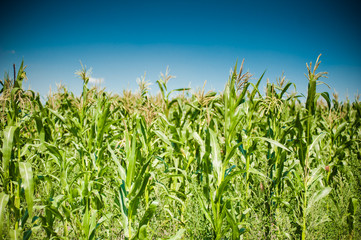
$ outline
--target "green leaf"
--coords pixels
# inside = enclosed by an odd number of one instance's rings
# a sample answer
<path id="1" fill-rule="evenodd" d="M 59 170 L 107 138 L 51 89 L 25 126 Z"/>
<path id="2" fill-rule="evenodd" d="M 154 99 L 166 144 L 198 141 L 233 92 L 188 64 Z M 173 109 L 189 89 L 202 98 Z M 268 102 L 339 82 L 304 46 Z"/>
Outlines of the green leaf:
<path id="1" fill-rule="evenodd" d="M 58 208 L 57 208 L 53 206 L 47 206 L 47 209 L 56 217 L 60 220 L 62 221 L 63 219 L 63 217 L 59 211 Z"/>
<path id="2" fill-rule="evenodd" d="M 148 240 L 147 233 L 147 225 L 144 225 L 139 228 L 139 232 L 138 237 L 134 237 L 133 239 L 139 238 L 137 239 L 142 240 Z"/>
<path id="3" fill-rule="evenodd" d="M 147 168 L 150 163 L 151 159 L 149 159 L 142 167 L 142 169 L 138 172 L 136 177 L 134 181 L 133 179 L 132 185 L 127 197 L 131 199 L 133 195 L 138 195 L 143 193 L 139 193 L 140 189 L 141 189 L 145 188 L 148 182 L 149 176 L 150 178 L 150 173 L 145 171 L 147 171 Z"/>
<path id="4" fill-rule="evenodd" d="M 63 161 L 63 159 L 62 155 L 57 147 L 51 144 L 45 142 L 44 144 L 49 152 L 50 155 L 53 156 L 54 159 L 58 165 L 60 167 Z"/>
<path id="5" fill-rule="evenodd" d="M 0 195 L 0 223 L 4 223 L 4 219 L 5 209 L 9 200 L 9 195 L 8 195 L 3 192 L 1 192 Z M 0 224 L 0 238 L 2 235 L 2 228 L 4 224 Z"/>
<path id="6" fill-rule="evenodd" d="M 25 231 L 23 235 L 23 240 L 27 240 L 30 239 L 32 232 L 32 230 L 30 229 L 26 231 Z"/>
<path id="7" fill-rule="evenodd" d="M 347 122 L 342 123 L 339 127 L 338 125 L 338 127 L 336 131 L 336 132 L 333 137 L 333 141 L 336 140 L 338 136 L 340 136 L 343 131 L 344 133 L 344 129 L 345 130 L 347 126 Z"/>
<path id="8" fill-rule="evenodd" d="M 222 161 L 220 152 L 220 148 L 218 142 L 217 136 L 215 132 L 211 129 L 209 129 L 210 136 L 210 140 L 212 156 L 212 164 L 214 169 L 216 173 L 216 176 L 218 180 L 218 185 L 220 185 L 222 181 L 223 177 L 222 168 Z"/>
<path id="9" fill-rule="evenodd" d="M 230 150 L 231 151 L 228 151 L 224 161 L 223 166 L 226 167 L 229 162 L 232 158 L 236 152 L 236 151 L 240 146 L 243 143 L 241 142 L 239 143 L 234 145 Z"/>
<path id="10" fill-rule="evenodd" d="M 252 137 L 255 139 L 260 139 L 268 142 L 287 151 L 291 152 L 292 151 L 287 148 L 287 147 L 280 143 L 272 139 L 267 138 L 263 137 Z"/>
<path id="11" fill-rule="evenodd" d="M 310 150 L 314 147 L 316 143 L 322 139 L 322 138 L 326 135 L 322 133 L 320 134 L 319 134 L 310 146 L 309 150 Z"/>
<path id="12" fill-rule="evenodd" d="M 118 175 L 120 176 L 121 180 L 126 180 L 126 172 L 122 165 L 121 164 L 121 160 L 117 157 L 115 153 L 110 146 L 109 144 L 108 147 L 108 151 L 110 152 L 113 162 L 117 165 Z"/>
<path id="13" fill-rule="evenodd" d="M 213 230 L 215 227 L 215 225 L 213 221 L 209 212 L 206 207 L 206 204 L 203 199 L 201 195 L 199 194 L 198 193 L 198 198 L 201 209 L 205 215 L 206 218 L 212 226 Z"/>
<path id="14" fill-rule="evenodd" d="M 177 91 L 178 92 L 183 91 L 187 91 L 191 89 L 189 88 L 180 88 L 178 89 L 174 89 L 170 91 L 167 95 L 167 99 L 168 99 L 170 94 Z"/>
<path id="15" fill-rule="evenodd" d="M 234 217 L 227 209 L 225 209 L 227 216 L 228 223 L 229 223 L 232 229 L 232 240 L 238 240 L 240 236 L 240 231 L 238 229 L 238 225 Z"/>
<path id="16" fill-rule="evenodd" d="M 153 201 L 155 202 L 152 202 L 144 214 L 141 220 L 139 225 L 142 226 L 148 224 L 149 220 L 150 221 L 154 214 L 159 204 L 157 201 Z"/>
<path id="17" fill-rule="evenodd" d="M 322 177 L 321 166 L 320 167 L 313 169 L 310 171 L 309 176 L 307 179 L 307 184 L 308 190 L 309 190 L 314 186 L 317 181 L 318 180 Z"/>
<path id="18" fill-rule="evenodd" d="M 97 217 L 97 210 L 92 210 L 91 213 L 90 225 L 90 229 L 88 239 L 90 240 L 94 239 L 96 233 L 96 229 L 105 221 L 105 218 L 100 218 L 98 222 L 96 221 Z"/>
<path id="19" fill-rule="evenodd" d="M 84 234 L 84 235 L 87 239 L 89 234 L 90 220 L 90 216 L 88 204 L 86 204 L 85 209 L 86 209 L 84 215 L 83 214 L 82 230 Z"/>
<path id="20" fill-rule="evenodd" d="M 164 142 L 168 145 L 172 147 L 172 145 L 168 137 L 162 132 L 158 130 L 155 130 L 154 133 Z"/>
<path id="21" fill-rule="evenodd" d="M 249 170 L 250 173 L 256 174 L 262 177 L 266 180 L 270 180 L 269 179 L 265 174 L 254 168 L 250 167 Z"/>
<path id="22" fill-rule="evenodd" d="M 246 172 L 243 170 L 241 171 L 237 171 L 230 174 L 222 181 L 217 190 L 215 198 L 215 202 L 218 202 L 222 196 L 225 189 L 229 181 L 236 176 L 240 174 Z"/>
<path id="23" fill-rule="evenodd" d="M 127 166 L 126 187 L 128 191 L 130 190 L 132 182 L 134 177 L 136 164 L 136 134 L 133 134 L 132 140 L 129 135 L 131 133 L 128 133 L 128 137 L 126 139 L 126 144 L 127 162 L 128 162 Z"/>
<path id="24" fill-rule="evenodd" d="M 166 196 L 174 200 L 179 202 L 184 208 L 185 206 L 185 205 L 184 201 L 179 198 L 176 196 L 170 194 L 166 195 Z"/>
<path id="25" fill-rule="evenodd" d="M 146 173 L 143 179 L 142 180 L 142 184 L 140 187 L 136 187 L 132 192 L 138 191 L 136 195 L 130 199 L 129 204 L 129 206 L 128 211 L 130 212 L 129 215 L 132 215 L 136 213 L 138 206 L 140 200 L 143 195 L 143 194 L 148 183 L 148 181 L 150 177 L 150 173 Z"/>
<path id="26" fill-rule="evenodd" d="M 153 202 L 152 202 L 145 212 L 139 224 L 139 227 L 137 233 L 132 239 L 138 239 L 136 238 L 143 239 L 141 238 L 140 237 L 140 232 L 143 236 L 146 235 L 146 229 L 144 229 L 153 216 L 159 204 L 159 203 L 155 201 Z"/>
<path id="27" fill-rule="evenodd" d="M 21 233 L 21 229 L 19 227 L 17 230 L 13 229 L 10 230 L 10 239 L 13 240 L 19 240 L 20 238 Z"/>
<path id="28" fill-rule="evenodd" d="M 183 236 L 186 230 L 185 229 L 182 229 L 178 230 L 176 234 L 166 240 L 178 240 L 182 239 Z"/>
<path id="29" fill-rule="evenodd" d="M 267 71 L 264 71 L 261 76 L 258 80 L 255 86 L 252 82 L 251 84 L 253 87 L 253 89 L 250 95 L 249 99 L 253 102 L 256 92 L 257 94 L 258 92 L 259 96 L 261 96 L 263 95 L 259 92 L 258 87 L 259 89 L 259 85 L 264 76 L 266 72 Z"/>
<path id="30" fill-rule="evenodd" d="M 27 162 L 26 163 L 22 162 L 20 162 L 19 165 L 20 174 L 23 181 L 23 185 L 25 193 L 26 201 L 27 202 L 29 215 L 32 216 L 33 208 L 33 199 L 34 189 L 33 174 L 31 164 Z"/>
<path id="31" fill-rule="evenodd" d="M 325 188 L 314 193 L 314 194 L 311 198 L 309 202 L 307 207 L 307 211 L 310 211 L 314 204 L 315 204 L 319 201 L 325 197 L 331 192 L 332 188 L 330 187 L 325 187 Z"/>
<path id="32" fill-rule="evenodd" d="M 203 159 L 203 157 L 205 154 L 205 144 L 203 140 L 201 138 L 197 132 L 193 132 L 192 137 L 193 135 L 194 140 L 199 144 L 201 151 L 201 159 Z"/>
<path id="33" fill-rule="evenodd" d="M 328 92 L 322 92 L 321 95 L 326 101 L 328 106 L 328 109 L 331 109 L 331 102 L 330 97 Z"/>
<path id="34" fill-rule="evenodd" d="M 356 216 L 356 212 L 358 207 L 358 199 L 356 198 L 351 197 L 349 200 L 348 209 L 347 208 L 348 213 L 347 220 L 349 231 L 349 233 L 353 233 L 352 232 L 354 228 L 354 220 Z"/>
<path id="35" fill-rule="evenodd" d="M 48 107 L 49 112 L 50 112 L 60 119 L 62 122 L 62 123 L 66 123 L 66 119 L 62 116 L 56 111 L 49 108 Z"/>
<path id="36" fill-rule="evenodd" d="M 14 126 L 7 126 L 4 131 L 3 149 L 2 151 L 3 155 L 2 166 L 6 179 L 9 175 L 9 163 L 11 159 L 13 146 L 14 146 L 14 134 L 18 127 Z"/>
<path id="37" fill-rule="evenodd" d="M 293 83 L 287 83 L 286 86 L 285 86 L 280 94 L 280 98 L 281 100 L 284 94 L 292 84 Z"/>

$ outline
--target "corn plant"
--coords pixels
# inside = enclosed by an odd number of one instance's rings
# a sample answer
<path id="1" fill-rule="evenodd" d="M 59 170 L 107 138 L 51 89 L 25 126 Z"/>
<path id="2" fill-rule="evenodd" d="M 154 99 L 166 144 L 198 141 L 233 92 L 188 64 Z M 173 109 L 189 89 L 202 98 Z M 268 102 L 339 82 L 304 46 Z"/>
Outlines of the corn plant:
<path id="1" fill-rule="evenodd" d="M 223 91 L 219 93 L 202 89 L 192 92 L 190 88 L 169 89 L 168 82 L 172 77 L 167 70 L 156 82 L 160 92 L 153 97 L 149 92 L 150 83 L 144 76 L 138 81 L 139 91 L 124 90 L 122 95 L 111 94 L 102 89 L 88 86 L 91 72 L 84 65 L 76 72 L 83 84 L 82 94 L 78 97 L 64 86 L 58 86 L 58 92 L 50 93 L 44 101 L 36 92 L 22 90 L 22 83 L 26 76 L 23 62 L 13 80 L 7 73 L 1 82 L 0 99 L 0 156 L 1 160 L 0 201 L 0 238 L 11 239 L 246 239 L 359 239 L 361 230 L 360 214 L 361 168 L 360 144 L 361 140 L 361 105 L 358 100 L 341 102 L 336 94 L 318 93 L 317 86 L 326 72 L 317 72 L 320 62 L 318 56 L 315 65 L 306 64 L 308 85 L 306 97 L 297 91 L 296 86 L 282 75 L 275 84 L 267 80 L 264 95 L 260 90 L 265 72 L 255 81 L 249 73 L 243 73 L 243 61 L 239 69 L 235 66 Z"/>

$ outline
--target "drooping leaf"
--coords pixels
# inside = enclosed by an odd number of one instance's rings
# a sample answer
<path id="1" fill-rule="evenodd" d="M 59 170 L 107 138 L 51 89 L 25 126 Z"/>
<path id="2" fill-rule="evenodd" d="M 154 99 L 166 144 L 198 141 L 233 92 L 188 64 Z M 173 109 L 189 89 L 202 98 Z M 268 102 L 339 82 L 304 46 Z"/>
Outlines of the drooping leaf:
<path id="1" fill-rule="evenodd" d="M 310 211 L 311 209 L 314 205 L 315 204 L 319 201 L 324 198 L 331 192 L 332 188 L 330 187 L 325 187 L 325 188 L 314 193 L 314 194 L 310 200 L 307 207 L 307 211 Z"/>
<path id="2" fill-rule="evenodd" d="M 280 143 L 272 139 L 267 138 L 263 137 L 252 137 L 255 139 L 260 139 L 268 142 L 287 151 L 290 152 L 291 152 L 287 147 Z"/>

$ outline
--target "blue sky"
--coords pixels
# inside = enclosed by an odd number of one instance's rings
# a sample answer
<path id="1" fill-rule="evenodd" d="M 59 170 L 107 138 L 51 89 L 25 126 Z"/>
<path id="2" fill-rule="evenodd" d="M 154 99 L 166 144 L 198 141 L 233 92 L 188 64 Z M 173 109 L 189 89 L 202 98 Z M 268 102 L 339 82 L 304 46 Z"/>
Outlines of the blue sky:
<path id="1" fill-rule="evenodd" d="M 28 80 L 25 85 L 45 96 L 49 90 L 49 86 L 56 90 L 56 83 L 63 83 L 72 91 L 79 95 L 83 83 L 74 75 L 75 71 L 81 68 L 80 61 L 85 65 L 93 68 L 93 77 L 105 79 L 101 86 L 115 93 L 120 93 L 125 89 L 137 90 L 136 79 L 146 73 L 146 79 L 153 83 L 151 92 L 156 93 L 158 89 L 155 82 L 168 66 L 171 74 L 177 77 L 168 84 L 170 88 L 186 87 L 190 86 L 195 90 L 203 86 L 204 81 L 207 80 L 206 88 L 221 91 L 228 79 L 229 73 L 236 60 L 240 61 L 245 58 L 245 68 L 257 78 L 266 70 L 264 85 L 268 77 L 272 83 L 284 72 L 287 79 L 296 84 L 298 92 L 306 94 L 307 84 L 305 63 L 316 60 L 318 54 L 322 53 L 320 71 L 329 71 L 329 78 L 324 80 L 331 86 L 330 90 L 324 86 L 320 87 L 320 91 L 338 92 L 343 99 L 347 94 L 352 100 L 361 87 L 361 16 L 359 12 L 360 7 L 357 1 L 233 1 L 92 1 L 21 1 L 7 2 L 2 8 L 0 16 L 0 73 L 12 72 L 12 64 L 19 66 L 22 58 L 27 66 Z"/>

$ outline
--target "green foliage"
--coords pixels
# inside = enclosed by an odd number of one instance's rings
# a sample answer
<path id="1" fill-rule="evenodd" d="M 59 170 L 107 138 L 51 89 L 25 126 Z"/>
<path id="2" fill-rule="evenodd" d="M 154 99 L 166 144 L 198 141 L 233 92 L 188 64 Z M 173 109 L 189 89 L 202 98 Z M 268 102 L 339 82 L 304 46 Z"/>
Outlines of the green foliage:
<path id="1" fill-rule="evenodd" d="M 326 73 L 316 71 L 320 63 L 318 58 L 314 67 L 307 65 L 308 92 L 305 100 L 295 92 L 290 92 L 293 85 L 282 76 L 276 83 L 267 83 L 265 95 L 261 95 L 260 88 L 263 75 L 253 83 L 248 73 L 243 74 L 243 61 L 239 71 L 236 65 L 222 93 L 198 91 L 193 93 L 187 88 L 169 90 L 167 84 L 172 77 L 167 70 L 157 82 L 160 92 L 157 96 L 149 95 L 149 83 L 144 77 L 138 81 L 139 91 L 135 94 L 125 90 L 122 96 L 113 95 L 97 88 L 88 88 L 90 73 L 84 65 L 77 73 L 84 84 L 81 96 L 77 97 L 62 86 L 43 103 L 35 92 L 22 90 L 22 81 L 27 78 L 23 62 L 14 81 L 7 74 L 1 82 L 1 120 L 0 235 L 1 239 L 213 239 L 361 239 L 361 153 L 361 105 L 359 101 L 343 102 L 331 98 L 327 92 L 317 93 L 317 86 Z"/>

